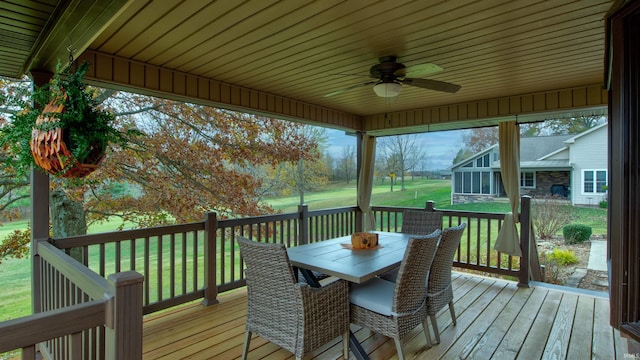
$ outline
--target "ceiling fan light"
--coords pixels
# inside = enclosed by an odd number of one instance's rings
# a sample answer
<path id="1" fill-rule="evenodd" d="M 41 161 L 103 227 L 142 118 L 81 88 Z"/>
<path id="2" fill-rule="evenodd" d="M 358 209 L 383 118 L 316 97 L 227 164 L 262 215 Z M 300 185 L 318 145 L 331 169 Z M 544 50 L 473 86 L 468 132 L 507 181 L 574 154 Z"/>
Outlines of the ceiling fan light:
<path id="1" fill-rule="evenodd" d="M 382 97 L 397 97 L 402 89 L 402 84 L 397 82 L 393 81 L 391 82 L 381 82 L 376 84 L 373 89 L 377 96 Z"/>

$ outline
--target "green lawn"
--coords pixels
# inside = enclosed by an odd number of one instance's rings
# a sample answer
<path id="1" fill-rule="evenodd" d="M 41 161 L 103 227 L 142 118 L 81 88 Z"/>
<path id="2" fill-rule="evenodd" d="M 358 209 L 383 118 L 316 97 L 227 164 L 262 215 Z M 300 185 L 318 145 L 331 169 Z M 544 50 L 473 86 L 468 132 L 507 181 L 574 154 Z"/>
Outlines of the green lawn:
<path id="1" fill-rule="evenodd" d="M 0 292 L 0 321 L 11 319 L 31 314 L 31 262 L 29 257 L 22 259 L 4 259 L 0 265 L 0 282 L 3 288 Z M 3 224 L 0 228 L 0 239 L 2 239 L 8 234 L 14 230 L 19 229 L 26 229 L 28 225 L 28 220 L 22 220 Z M 110 231 L 114 230 L 120 223 L 114 221 L 90 227 L 89 232 L 94 233 Z"/>
<path id="2" fill-rule="evenodd" d="M 413 179 L 407 178 L 405 184 L 405 190 L 401 191 L 399 184 L 394 185 L 394 191 L 390 191 L 390 185 L 388 180 L 384 183 L 376 182 L 373 189 L 372 200 L 372 205 L 385 206 L 413 207 L 420 208 L 424 207 L 427 201 L 435 201 L 436 208 L 503 213 L 509 211 L 507 204 L 502 202 L 458 205 L 450 205 L 450 180 L 443 180 Z M 0 266 L 0 280 L 3 285 L 3 289 L 0 293 L 0 321 L 27 315 L 31 313 L 30 259 L 5 259 Z M 354 181 L 349 184 L 336 184 L 330 185 L 323 191 L 305 193 L 305 202 L 311 210 L 315 210 L 347 206 L 354 206 L 356 202 L 356 185 Z M 606 234 L 606 209 L 594 208 L 573 208 L 575 223 L 583 223 L 593 228 L 593 234 Z M 266 200 L 273 207 L 284 212 L 296 212 L 300 197 L 297 195 Z M 14 229 L 26 228 L 27 224 L 26 220 L 4 224 L 0 229 L 0 239 Z M 115 229 L 120 223 L 116 221 L 90 227 L 90 233 L 110 231 Z"/>
<path id="3" fill-rule="evenodd" d="M 388 180 L 383 183 L 375 181 L 372 191 L 372 205 L 384 206 L 417 207 L 424 207 L 427 201 L 436 201 L 436 207 L 442 207 L 450 203 L 450 180 L 430 180 L 417 178 L 413 180 L 405 180 L 405 190 L 402 191 L 399 184 L 395 184 L 392 193 Z M 315 210 L 348 206 L 354 206 L 356 202 L 356 184 L 353 180 L 350 184 L 333 184 L 321 191 L 304 193 L 304 199 L 310 210 Z M 266 201 L 275 208 L 284 212 L 295 212 L 300 201 L 300 196 L 296 194 L 291 196 L 268 199 Z"/>

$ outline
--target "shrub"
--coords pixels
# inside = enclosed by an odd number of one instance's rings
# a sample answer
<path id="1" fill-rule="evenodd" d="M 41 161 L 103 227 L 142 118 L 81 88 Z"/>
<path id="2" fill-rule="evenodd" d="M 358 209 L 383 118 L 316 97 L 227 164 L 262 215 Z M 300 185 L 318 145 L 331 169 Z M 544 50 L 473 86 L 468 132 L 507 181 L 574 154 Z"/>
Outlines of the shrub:
<path id="1" fill-rule="evenodd" d="M 546 255 L 546 259 L 548 262 L 552 262 L 558 265 L 563 266 L 577 264 L 579 261 L 578 257 L 574 253 L 573 251 L 569 250 L 555 249 Z"/>
<path id="2" fill-rule="evenodd" d="M 571 206 L 563 201 L 558 201 L 557 198 L 549 197 L 541 197 L 532 202 L 532 218 L 531 220 L 536 232 L 537 236 L 542 239 L 550 239 L 565 225 L 571 222 L 573 215 Z"/>
<path id="3" fill-rule="evenodd" d="M 602 208 L 606 209 L 608 205 L 608 202 L 605 200 L 603 200 L 599 202 L 599 207 Z"/>
<path id="4" fill-rule="evenodd" d="M 569 244 L 580 243 L 585 241 L 589 239 L 592 233 L 592 228 L 586 225 L 582 224 L 570 224 L 563 227 L 563 234 L 565 243 Z"/>
<path id="5" fill-rule="evenodd" d="M 29 253 L 31 237 L 31 233 L 30 228 L 26 230 L 15 230 L 6 236 L 4 239 L 0 240 L 0 265 L 4 259 L 9 258 L 22 258 L 26 257 Z"/>
<path id="6" fill-rule="evenodd" d="M 578 257 L 570 250 L 563 250 L 556 248 L 552 251 L 544 252 L 540 254 L 540 262 L 542 266 L 543 274 L 543 281 L 548 283 L 559 284 L 561 283 L 561 276 L 563 272 L 563 267 L 569 265 L 575 264 L 579 262 Z"/>

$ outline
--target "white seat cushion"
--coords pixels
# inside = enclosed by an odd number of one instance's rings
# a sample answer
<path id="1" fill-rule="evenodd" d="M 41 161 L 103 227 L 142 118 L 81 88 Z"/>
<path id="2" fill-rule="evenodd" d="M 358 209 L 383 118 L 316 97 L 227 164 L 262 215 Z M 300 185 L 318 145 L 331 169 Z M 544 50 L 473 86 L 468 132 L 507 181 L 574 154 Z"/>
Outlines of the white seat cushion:
<path id="1" fill-rule="evenodd" d="M 361 307 L 386 316 L 392 316 L 392 311 L 394 290 L 396 284 L 379 278 L 374 278 L 362 284 L 353 284 L 349 290 L 350 300 L 351 303 Z"/>

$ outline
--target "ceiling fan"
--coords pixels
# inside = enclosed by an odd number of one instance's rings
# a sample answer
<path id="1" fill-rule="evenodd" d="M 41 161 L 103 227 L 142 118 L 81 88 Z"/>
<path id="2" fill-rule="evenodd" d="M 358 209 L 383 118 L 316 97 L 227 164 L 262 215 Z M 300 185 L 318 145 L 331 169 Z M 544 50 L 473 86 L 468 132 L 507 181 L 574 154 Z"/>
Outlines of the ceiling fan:
<path id="1" fill-rule="evenodd" d="M 351 86 L 326 94 L 325 97 L 334 96 L 363 86 L 374 85 L 373 89 L 376 94 L 381 97 L 394 97 L 398 95 L 404 85 L 408 85 L 433 90 L 454 93 L 459 90 L 462 86 L 446 82 L 428 79 L 422 79 L 421 77 L 443 70 L 440 66 L 430 63 L 420 64 L 408 67 L 401 63 L 397 62 L 396 56 L 385 56 L 379 58 L 379 63 L 371 67 L 369 71 L 371 77 L 377 80 Z"/>

